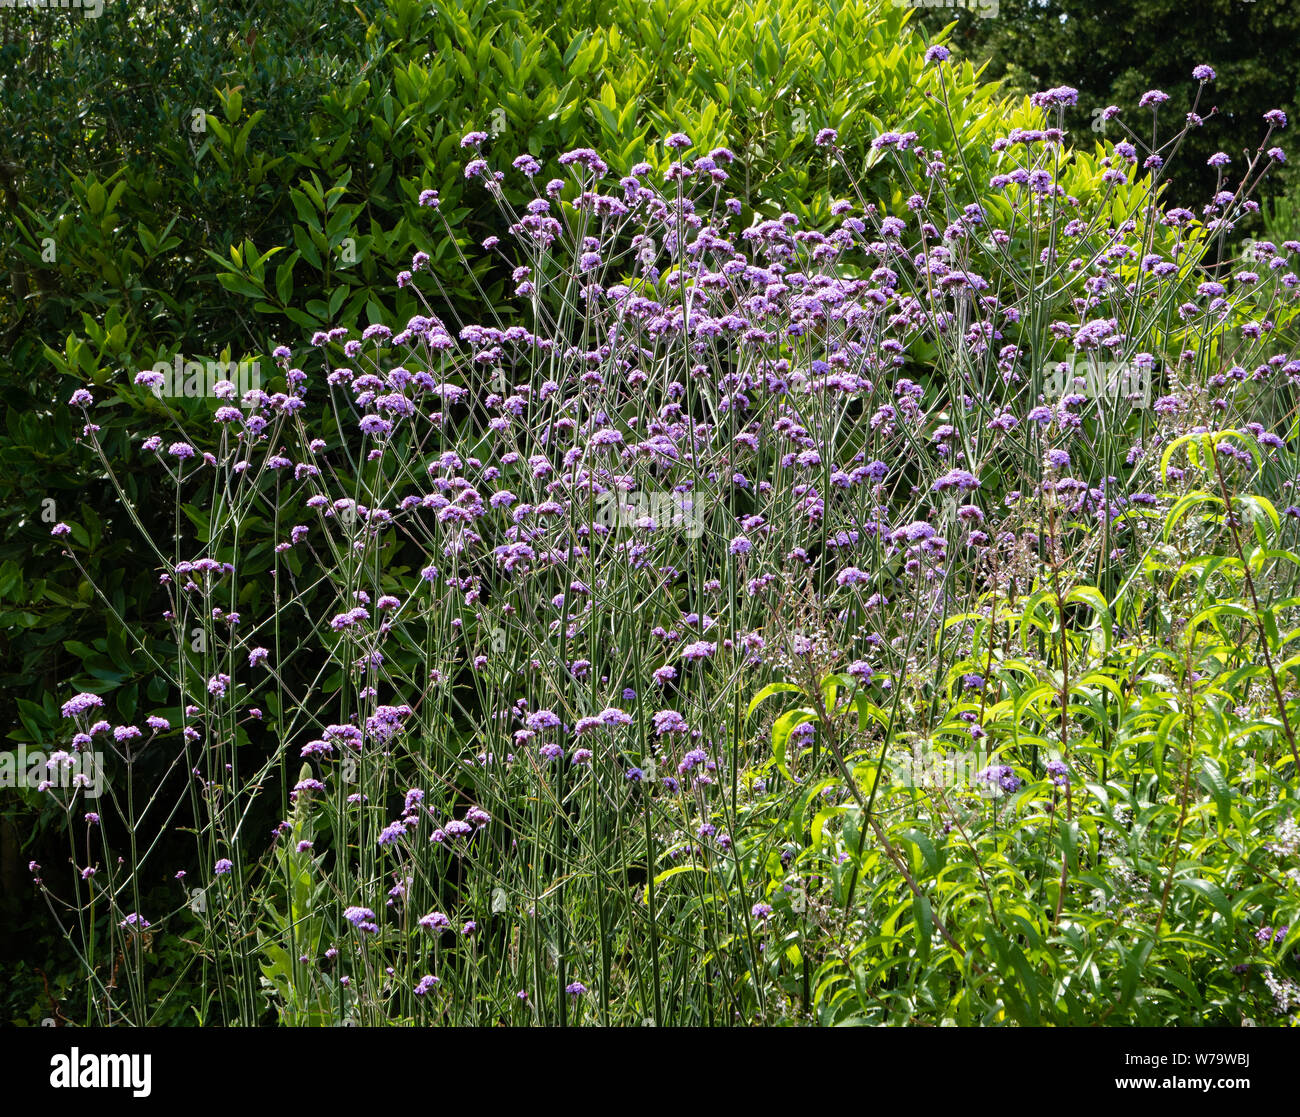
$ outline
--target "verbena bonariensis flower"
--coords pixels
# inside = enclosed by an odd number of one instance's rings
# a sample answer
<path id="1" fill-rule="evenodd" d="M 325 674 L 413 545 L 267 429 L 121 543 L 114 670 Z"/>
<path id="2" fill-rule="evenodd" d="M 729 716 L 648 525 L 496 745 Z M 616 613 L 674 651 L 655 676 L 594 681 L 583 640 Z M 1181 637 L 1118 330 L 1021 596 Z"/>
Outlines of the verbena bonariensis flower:
<path id="1" fill-rule="evenodd" d="M 218 839 L 195 865 L 230 849 L 243 814 L 273 794 L 283 880 L 320 861 L 349 881 L 341 896 L 389 896 L 391 919 L 356 905 L 328 915 L 339 948 L 374 966 L 373 999 L 432 996 L 431 970 L 467 983 L 509 919 L 542 994 L 531 1013 L 586 987 L 559 977 L 557 935 L 580 905 L 599 910 L 609 882 L 677 866 L 655 902 L 722 861 L 746 887 L 767 882 L 768 863 L 736 801 L 806 786 L 838 802 L 817 829 L 835 843 L 861 746 L 898 743 L 899 717 L 921 735 L 999 751 L 973 782 L 1006 794 L 1045 774 L 1070 799 L 1085 782 L 1066 736 L 1043 765 L 1004 749 L 1008 651 L 1000 608 L 1040 592 L 1060 617 L 1090 606 L 1069 591 L 1098 570 L 1118 587 L 1113 555 L 1155 553 L 1151 516 L 1216 477 L 1166 450 L 1199 434 L 1235 480 L 1261 455 L 1283 475 L 1290 430 L 1271 409 L 1300 373 L 1275 338 L 1297 288 L 1294 242 L 1256 246 L 1249 266 L 1203 267 L 1206 246 L 1251 212 L 1225 187 L 1200 215 L 1152 200 L 1159 173 L 1136 141 L 1105 143 L 1093 178 L 1072 166 L 1059 116 L 1079 98 L 1066 86 L 1047 90 L 982 153 L 991 172 L 975 182 L 913 132 L 884 129 L 869 143 L 880 174 L 893 176 L 898 204 L 776 205 L 741 225 L 731 150 L 698 154 L 685 132 L 665 137 L 663 175 L 580 147 L 558 156 L 566 177 L 542 181 L 540 154 L 496 157 L 481 131 L 465 135 L 466 188 L 501 200 L 505 223 L 485 242 L 511 295 L 476 321 L 456 321 L 429 292 L 440 255 L 429 242 L 394 279 L 404 320 L 318 330 L 301 356 L 276 350 L 284 388 L 220 400 L 207 441 L 144 431 L 140 446 L 179 486 L 228 494 L 205 539 L 183 536 L 156 586 L 174 646 L 192 655 L 170 681 L 180 733 L 158 699 L 144 750 L 173 748 Z M 771 683 L 814 704 L 815 718 L 776 735 L 746 708 Z M 113 733 L 84 723 L 105 701 L 82 693 L 62 706 L 81 747 Z M 265 553 L 238 554 L 249 517 L 277 525 Z M 406 970 L 395 974 L 406 919 L 428 932 Z M 951 75 L 946 48 L 931 48 L 925 76 L 941 94 Z M 835 129 L 820 129 L 814 143 L 833 170 L 846 157 Z M 283 755 L 250 772 L 248 743 L 270 739 Z M 591 862 L 635 832 L 638 845 L 620 864 Z M 429 224 L 450 221 L 432 191 L 418 193 Z M 506 206 L 497 173 L 512 173 L 523 204 Z M 800 783 L 813 763 L 834 787 Z"/>

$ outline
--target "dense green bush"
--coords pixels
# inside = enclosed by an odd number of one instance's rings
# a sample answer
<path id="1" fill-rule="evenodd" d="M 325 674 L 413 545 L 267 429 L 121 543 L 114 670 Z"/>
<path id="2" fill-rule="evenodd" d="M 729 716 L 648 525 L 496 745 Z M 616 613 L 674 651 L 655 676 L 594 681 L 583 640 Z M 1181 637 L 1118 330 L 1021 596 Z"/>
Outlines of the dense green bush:
<path id="1" fill-rule="evenodd" d="M 24 127 L 0 140 L 10 204 L 0 222 L 0 284 L 15 293 L 0 317 L 12 371 L 3 378 L 6 436 L 0 445 L 5 529 L 1 548 L 5 692 L 37 697 L 76 655 L 89 677 L 117 684 L 143 670 L 106 647 L 84 652 L 105 635 L 103 617 L 87 614 L 84 583 L 71 566 L 32 566 L 31 549 L 59 508 L 82 505 L 91 532 L 104 516 L 109 548 L 96 551 L 123 586 L 129 574 L 104 478 L 84 476 L 68 455 L 77 434 L 59 404 L 74 387 L 175 358 L 259 360 L 269 373 L 269 349 L 301 329 L 371 322 L 416 310 L 392 279 L 416 250 L 428 250 L 450 320 L 500 296 L 503 276 L 484 257 L 467 269 L 455 244 L 432 240 L 412 216 L 420 189 L 436 189 L 465 246 L 503 229 L 480 192 L 466 194 L 456 144 L 472 125 L 492 130 L 504 165 L 515 154 L 597 144 L 627 165 L 654 154 L 646 140 L 688 125 L 705 143 L 729 136 L 747 162 L 746 199 L 767 212 L 787 197 L 820 216 L 843 181 L 809 183 L 813 134 L 833 125 L 860 167 L 871 162 L 865 144 L 882 128 L 913 123 L 926 143 L 973 143 L 988 132 L 994 91 L 962 73 L 952 120 L 921 112 L 920 49 L 904 29 L 906 13 L 861 2 L 825 7 L 798 0 L 774 6 L 719 3 L 555 7 L 518 0 L 461 7 L 406 0 L 342 7 L 298 0 L 269 12 L 223 4 L 144 18 L 115 4 L 98 20 L 40 25 L 50 38 L 6 45 L 0 97 Z M 103 426 L 106 452 L 119 459 L 143 412 L 163 414 L 164 406 L 127 397 Z M 204 403 L 177 401 L 165 412 L 186 428 L 211 410 Z M 50 711 L 23 707 L 25 733 L 41 739 Z M 145 480 L 131 475 L 127 492 L 147 517 L 152 503 Z M 140 581 L 125 596 L 143 599 Z"/>

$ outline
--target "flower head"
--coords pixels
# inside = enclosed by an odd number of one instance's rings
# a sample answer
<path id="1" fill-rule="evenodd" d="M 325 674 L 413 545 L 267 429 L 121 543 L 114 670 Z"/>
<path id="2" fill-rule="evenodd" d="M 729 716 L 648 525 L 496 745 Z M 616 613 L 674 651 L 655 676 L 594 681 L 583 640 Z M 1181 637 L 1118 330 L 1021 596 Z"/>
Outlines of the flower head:
<path id="1" fill-rule="evenodd" d="M 63 718 L 72 718 L 91 709 L 104 707 L 104 701 L 99 695 L 87 692 L 81 692 L 63 704 L 61 710 Z"/>

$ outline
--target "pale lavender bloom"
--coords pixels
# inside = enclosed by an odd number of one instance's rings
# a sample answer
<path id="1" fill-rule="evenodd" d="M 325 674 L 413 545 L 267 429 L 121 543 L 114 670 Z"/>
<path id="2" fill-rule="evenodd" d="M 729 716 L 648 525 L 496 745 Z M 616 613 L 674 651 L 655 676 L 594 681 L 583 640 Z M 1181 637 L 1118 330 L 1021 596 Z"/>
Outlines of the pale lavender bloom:
<path id="1" fill-rule="evenodd" d="M 560 718 L 551 710 L 542 709 L 529 714 L 525 720 L 527 727 L 535 731 L 559 727 L 562 723 Z"/>
<path id="2" fill-rule="evenodd" d="M 679 712 L 668 710 L 662 710 L 653 715 L 656 735 L 660 736 L 672 733 L 685 733 L 688 728 L 686 721 Z"/>
<path id="3" fill-rule="evenodd" d="M 1061 449 L 1052 449 L 1047 451 L 1044 457 L 1045 465 L 1049 468 L 1055 470 L 1059 470 L 1070 467 L 1070 457 L 1068 453 Z"/>
<path id="4" fill-rule="evenodd" d="M 373 934 L 378 932 L 375 913 L 367 907 L 351 906 L 344 910 L 344 918 L 359 930 L 365 932 Z"/>
<path id="5" fill-rule="evenodd" d="M 102 708 L 105 702 L 99 695 L 87 692 L 80 692 L 64 704 L 61 711 L 64 718 L 70 718 L 94 708 Z"/>
<path id="6" fill-rule="evenodd" d="M 379 836 L 377 843 L 380 847 L 397 843 L 399 839 L 405 835 L 406 829 L 405 824 L 401 821 L 396 821 L 391 823 L 382 830 Z"/>
<path id="7" fill-rule="evenodd" d="M 958 469 L 953 469 L 936 480 L 932 486 L 933 491 L 941 492 L 951 488 L 956 488 L 963 491 L 970 491 L 980 487 L 980 481 L 969 471 Z"/>

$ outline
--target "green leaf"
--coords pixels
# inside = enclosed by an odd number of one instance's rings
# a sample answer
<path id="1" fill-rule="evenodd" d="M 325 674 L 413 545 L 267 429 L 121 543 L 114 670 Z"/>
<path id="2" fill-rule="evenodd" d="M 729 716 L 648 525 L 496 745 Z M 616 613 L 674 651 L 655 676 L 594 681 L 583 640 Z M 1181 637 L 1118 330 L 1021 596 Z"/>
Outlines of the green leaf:
<path id="1" fill-rule="evenodd" d="M 1199 778 L 1200 783 L 1211 795 L 1215 803 L 1217 818 L 1220 830 L 1231 825 L 1231 791 L 1219 763 L 1215 758 L 1207 756 L 1202 758 L 1202 768 Z"/>
<path id="2" fill-rule="evenodd" d="M 758 706 L 769 697 L 778 693 L 803 693 L 800 687 L 792 683 L 778 682 L 766 686 L 750 701 L 746 715 L 746 721 L 750 717 Z"/>
<path id="3" fill-rule="evenodd" d="M 933 915 L 930 901 L 925 895 L 914 895 L 912 900 L 913 912 L 916 928 L 916 938 L 919 957 L 922 962 L 928 959 L 931 949 L 931 943 L 934 927 Z"/>
<path id="4" fill-rule="evenodd" d="M 795 780 L 787 766 L 786 757 L 789 737 L 794 728 L 798 725 L 816 720 L 817 716 L 814 711 L 806 709 L 796 709 L 780 716 L 775 722 L 772 733 L 772 750 L 777 769 L 788 779 Z"/>
<path id="5" fill-rule="evenodd" d="M 1221 889 L 1212 882 L 1199 878 L 1182 878 L 1175 881 L 1176 887 L 1190 889 L 1206 900 L 1217 913 L 1223 917 L 1229 934 L 1233 932 L 1235 925 L 1231 904 Z"/>
<path id="6" fill-rule="evenodd" d="M 654 881 L 656 886 L 673 877 L 686 872 L 696 872 L 707 873 L 707 869 L 703 866 L 694 864 L 686 864 L 669 868 L 655 876 Z M 648 903 L 649 897 L 649 885 L 642 892 L 642 903 Z"/>

